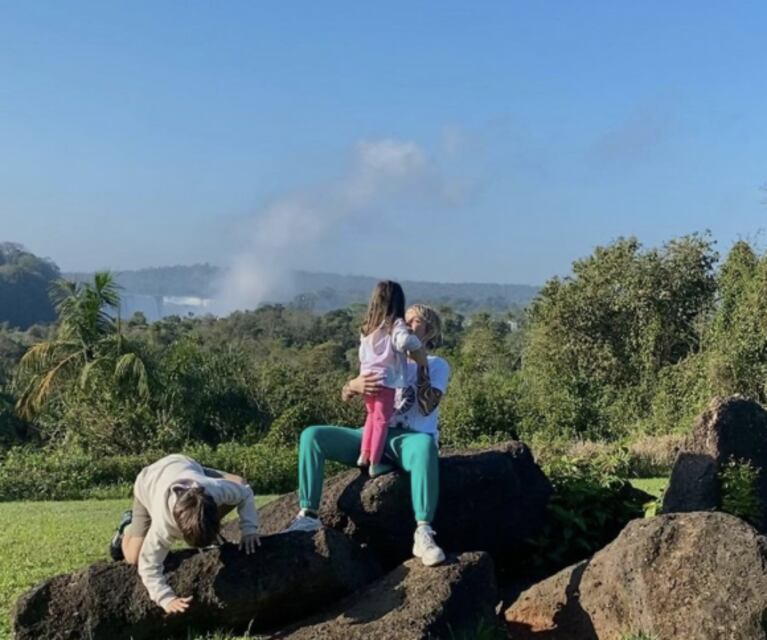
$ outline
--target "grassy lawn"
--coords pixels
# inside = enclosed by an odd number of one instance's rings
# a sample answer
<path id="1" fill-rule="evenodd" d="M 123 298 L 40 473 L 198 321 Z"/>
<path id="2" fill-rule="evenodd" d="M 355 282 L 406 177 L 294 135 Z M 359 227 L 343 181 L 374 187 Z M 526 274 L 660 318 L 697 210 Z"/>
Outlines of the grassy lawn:
<path id="1" fill-rule="evenodd" d="M 24 502 L 0 503 L 0 639 L 5 640 L 11 637 L 10 612 L 17 598 L 26 590 L 46 578 L 73 570 L 107 557 L 107 546 L 122 511 L 130 507 L 130 499 L 61 502 Z M 259 506 L 267 502 L 274 496 L 264 496 L 257 499 Z"/>
<path id="2" fill-rule="evenodd" d="M 660 496 L 662 492 L 668 484 L 669 478 L 665 477 L 657 477 L 655 478 L 647 478 L 631 479 L 630 481 L 633 486 L 656 497 Z"/>

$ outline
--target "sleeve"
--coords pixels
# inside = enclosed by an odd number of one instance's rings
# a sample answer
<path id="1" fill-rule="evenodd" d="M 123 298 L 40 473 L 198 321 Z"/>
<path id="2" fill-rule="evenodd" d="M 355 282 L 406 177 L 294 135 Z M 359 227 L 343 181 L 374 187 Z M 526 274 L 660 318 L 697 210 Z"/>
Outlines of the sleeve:
<path id="1" fill-rule="evenodd" d="M 240 531 L 242 535 L 251 535 L 257 533 L 258 527 L 258 514 L 255 504 L 253 492 L 249 485 L 245 485 L 223 479 L 208 478 L 205 484 L 205 488 L 213 498 L 217 505 L 229 505 L 237 507 L 239 518 Z"/>
<path id="2" fill-rule="evenodd" d="M 155 527 L 151 527 L 145 538 L 139 555 L 138 566 L 138 572 L 148 592 L 150 599 L 161 607 L 165 606 L 177 596 L 168 583 L 164 571 L 164 562 L 168 554 L 169 542 L 160 535 Z"/>
<path id="3" fill-rule="evenodd" d="M 450 367 L 447 361 L 440 357 L 434 357 L 429 360 L 429 374 L 431 382 L 431 386 L 444 394 L 447 390 L 451 373 Z"/>
<path id="4" fill-rule="evenodd" d="M 450 368 L 446 361 L 441 358 L 434 358 L 429 360 L 428 367 L 419 366 L 417 371 L 416 394 L 417 401 L 420 412 L 425 416 L 431 414 L 439 404 L 444 393 L 447 389 L 450 373 Z"/>
<path id="5" fill-rule="evenodd" d="M 393 324 L 391 335 L 392 339 L 392 343 L 395 349 L 400 352 L 409 351 L 414 351 L 420 349 L 422 345 L 421 341 L 414 335 L 409 330 L 403 320 L 399 319 Z"/>

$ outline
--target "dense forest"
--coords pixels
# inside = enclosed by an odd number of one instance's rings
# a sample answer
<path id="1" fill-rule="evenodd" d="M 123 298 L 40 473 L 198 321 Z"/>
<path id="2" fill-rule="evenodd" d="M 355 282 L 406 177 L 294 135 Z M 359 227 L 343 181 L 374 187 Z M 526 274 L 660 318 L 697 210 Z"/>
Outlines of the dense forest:
<path id="1" fill-rule="evenodd" d="M 706 234 L 676 238 L 659 247 L 645 248 L 634 238 L 621 239 L 574 263 L 570 276 L 549 280 L 522 316 L 511 322 L 507 313 L 464 315 L 443 305 L 445 335 L 438 352 L 449 360 L 453 374 L 442 412 L 442 441 L 445 446 L 463 446 L 518 436 L 531 444 L 538 455 L 587 447 L 634 453 L 638 466 L 648 450 L 667 460 L 672 443 L 713 395 L 739 392 L 764 402 L 767 392 L 767 258 L 745 242 L 737 242 L 721 261 L 712 239 Z M 360 424 L 362 405 L 340 403 L 338 393 L 344 380 L 355 374 L 360 304 L 319 314 L 298 306 L 269 305 L 223 318 L 169 318 L 149 324 L 139 315 L 121 322 L 112 313 L 121 293 L 110 274 L 98 274 L 88 282 L 58 281 L 51 294 L 58 314 L 55 324 L 0 330 L 0 439 L 6 462 L 40 451 L 91 460 L 203 446 L 213 452 L 236 446 L 267 454 L 273 460 L 290 458 L 300 432 L 307 424 Z"/>

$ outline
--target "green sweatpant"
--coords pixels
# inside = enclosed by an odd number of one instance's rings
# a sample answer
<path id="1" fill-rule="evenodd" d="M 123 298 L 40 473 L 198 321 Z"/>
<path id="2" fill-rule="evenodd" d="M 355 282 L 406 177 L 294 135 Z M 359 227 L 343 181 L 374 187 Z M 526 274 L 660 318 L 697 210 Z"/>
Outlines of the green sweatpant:
<path id="1" fill-rule="evenodd" d="M 336 461 L 349 466 L 355 466 L 359 455 L 362 438 L 362 430 L 335 426 L 311 426 L 303 431 L 300 438 L 299 461 L 299 489 L 300 507 L 318 511 L 321 498 L 325 460 Z M 389 428 L 384 453 L 384 462 L 391 462 L 411 474 L 411 498 L 416 522 L 432 522 L 437 506 L 439 487 L 438 451 L 434 440 L 430 435 L 396 428 Z"/>

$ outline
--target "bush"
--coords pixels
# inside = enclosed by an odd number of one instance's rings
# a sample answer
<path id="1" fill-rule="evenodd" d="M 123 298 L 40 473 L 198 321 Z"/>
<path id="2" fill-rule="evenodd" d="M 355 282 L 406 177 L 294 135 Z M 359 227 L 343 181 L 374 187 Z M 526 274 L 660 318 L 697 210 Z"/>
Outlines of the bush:
<path id="1" fill-rule="evenodd" d="M 578 561 L 591 555 L 614 539 L 630 520 L 643 516 L 643 506 L 651 496 L 633 488 L 629 482 L 615 475 L 607 458 L 596 460 L 561 457 L 544 465 L 544 470 L 554 486 L 554 493 L 548 505 L 548 520 L 540 536 L 531 542 L 532 551 L 530 561 L 534 568 L 548 573 Z"/>
<path id="2" fill-rule="evenodd" d="M 482 439 L 494 440 L 516 438 L 518 429 L 518 376 L 491 372 L 476 375 L 459 372 L 455 376 L 442 403 L 440 421 L 440 439 L 446 446 L 465 446 Z"/>
<path id="3" fill-rule="evenodd" d="M 719 472 L 721 487 L 721 510 L 743 519 L 755 526 L 759 526 L 762 519 L 762 510 L 758 492 L 759 469 L 753 466 L 750 462 L 731 459 Z"/>
<path id="4" fill-rule="evenodd" d="M 69 500 L 128 495 L 136 476 L 141 469 L 164 455 L 161 451 L 151 451 L 135 455 L 94 457 L 86 454 L 60 451 L 43 451 L 17 448 L 8 451 L 0 467 L 0 501 L 29 500 Z M 186 448 L 184 452 L 204 465 L 238 474 L 248 479 L 256 494 L 284 493 L 294 490 L 297 484 L 297 454 L 295 449 L 271 447 L 261 444 L 246 446 L 227 442 L 215 448 L 203 444 Z M 339 466 L 329 466 L 328 472 L 338 471 Z"/>

